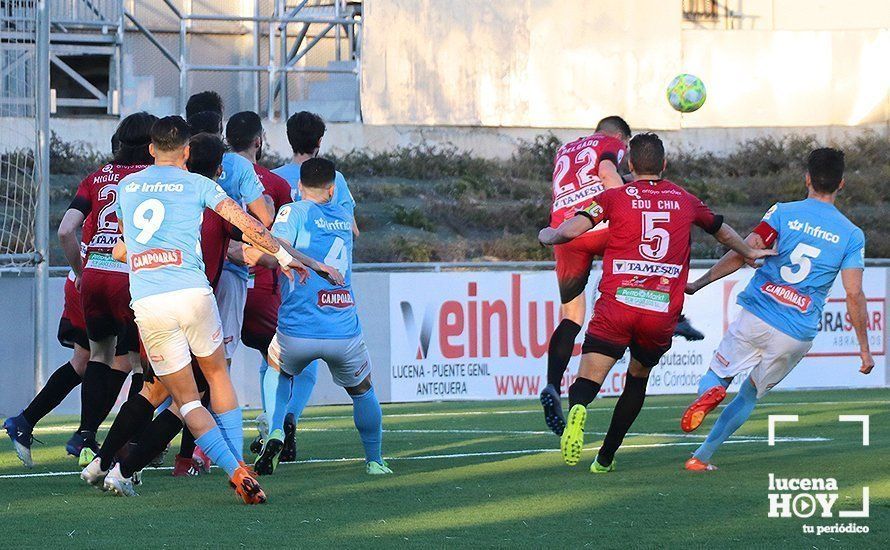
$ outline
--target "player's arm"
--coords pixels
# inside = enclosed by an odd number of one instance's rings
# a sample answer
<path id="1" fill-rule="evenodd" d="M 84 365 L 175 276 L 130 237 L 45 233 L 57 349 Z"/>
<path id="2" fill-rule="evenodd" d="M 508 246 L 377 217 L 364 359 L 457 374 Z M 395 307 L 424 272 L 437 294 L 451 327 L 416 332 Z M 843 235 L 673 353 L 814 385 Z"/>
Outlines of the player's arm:
<path id="1" fill-rule="evenodd" d="M 278 244 L 286 251 L 302 263 L 309 269 L 315 272 L 333 285 L 337 286 L 341 286 L 345 284 L 345 278 L 338 270 L 326 264 L 319 262 L 295 249 L 285 240 L 281 238 L 277 238 Z M 245 245 L 243 252 L 243 258 L 248 265 L 259 265 L 264 267 L 273 268 L 277 265 L 275 258 L 257 247 Z"/>
<path id="2" fill-rule="evenodd" d="M 231 262 L 238 266 L 242 266 L 246 265 L 246 261 L 242 249 L 242 243 L 235 241 L 230 241 L 227 251 L 227 259 Z"/>
<path id="3" fill-rule="evenodd" d="M 65 212 L 58 229 L 58 237 L 66 259 L 78 279 L 81 276 L 83 267 L 80 252 L 80 245 L 78 235 L 78 229 L 82 228 L 85 217 L 83 212 L 74 208 L 70 208 Z"/>
<path id="4" fill-rule="evenodd" d="M 283 249 L 265 226 L 242 209 L 230 198 L 225 198 L 216 204 L 214 210 L 223 218 L 241 230 L 245 238 L 263 251 L 272 255 L 277 259 L 279 264 L 285 272 L 292 269 L 296 270 L 302 283 L 308 275 L 306 266 Z M 253 204 L 258 201 L 265 209 L 265 202 L 261 196 Z"/>
<path id="5" fill-rule="evenodd" d="M 700 290 L 709 284 L 727 276 L 735 272 L 744 266 L 747 262 L 743 256 L 734 250 L 730 250 L 722 257 L 701 277 L 693 282 L 687 283 L 686 288 L 686 293 L 691 295 Z M 767 246 L 762 237 L 756 232 L 752 232 L 746 239 L 746 243 L 751 247 L 757 249 L 765 249 Z"/>
<path id="6" fill-rule="evenodd" d="M 855 268 L 851 269 L 842 269 L 841 274 L 842 281 L 846 294 L 847 314 L 856 333 L 860 348 L 861 365 L 860 372 L 868 375 L 872 370 L 875 363 L 870 351 L 867 332 L 867 300 L 862 289 L 863 269 Z"/>
<path id="7" fill-rule="evenodd" d="M 355 217 L 353 215 L 352 225 L 352 229 L 353 237 L 356 238 L 360 235 L 360 231 L 357 225 L 357 221 Z"/>
<path id="8" fill-rule="evenodd" d="M 598 169 L 598 175 L 603 184 L 605 189 L 608 189 L 623 186 L 625 182 L 623 177 L 621 176 L 615 163 L 609 159 L 604 159 L 600 161 Z"/>
<path id="9" fill-rule="evenodd" d="M 271 203 L 271 200 L 265 195 L 261 195 L 260 197 L 247 204 L 248 211 L 252 214 L 266 227 L 270 227 L 274 221 L 274 207 Z"/>
<path id="10" fill-rule="evenodd" d="M 590 206 L 585 209 L 578 211 L 573 218 L 565 221 L 557 228 L 545 227 L 539 233 L 539 242 L 544 245 L 549 245 L 562 244 L 570 241 L 587 232 L 607 217 L 604 209 L 598 202 L 593 202 Z M 601 195 L 598 200 L 607 199 Z"/>
<path id="11" fill-rule="evenodd" d="M 744 240 L 740 236 L 732 227 L 727 224 L 723 223 L 718 231 L 714 235 L 717 241 L 739 254 L 746 259 L 755 261 L 762 258 L 776 255 L 776 251 L 772 249 L 758 249 L 751 246 Z"/>
<path id="12" fill-rule="evenodd" d="M 124 240 L 121 236 L 117 241 L 114 246 L 112 252 L 112 256 L 115 260 L 123 263 L 127 263 L 127 248 Z"/>

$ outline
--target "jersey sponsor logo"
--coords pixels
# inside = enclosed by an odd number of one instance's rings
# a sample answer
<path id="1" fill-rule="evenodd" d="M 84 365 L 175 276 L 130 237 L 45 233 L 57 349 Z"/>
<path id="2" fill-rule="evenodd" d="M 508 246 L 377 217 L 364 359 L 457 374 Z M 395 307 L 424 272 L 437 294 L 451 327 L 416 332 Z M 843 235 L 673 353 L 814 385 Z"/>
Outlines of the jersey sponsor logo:
<path id="1" fill-rule="evenodd" d="M 650 276 L 659 276 L 671 278 L 675 278 L 679 277 L 682 271 L 682 266 L 677 264 L 669 264 L 639 260 L 624 260 L 614 259 L 612 273 L 616 275 L 620 274 Z"/>
<path id="2" fill-rule="evenodd" d="M 314 220 L 314 222 L 317 228 L 332 231 L 352 231 L 352 226 L 350 222 L 341 220 L 328 220 L 324 218 L 318 218 Z"/>
<path id="3" fill-rule="evenodd" d="M 640 198 L 640 192 L 638 187 L 634 186 L 627 186 L 626 188 L 625 186 L 625 191 L 628 196 L 634 197 L 638 199 Z"/>
<path id="4" fill-rule="evenodd" d="M 826 241 L 835 244 L 840 243 L 840 236 L 822 229 L 821 226 L 813 226 L 808 222 L 802 222 L 796 219 L 788 222 L 788 228 L 794 231 L 802 231 L 806 234 Z"/>
<path id="5" fill-rule="evenodd" d="M 561 196 L 556 199 L 553 204 L 553 211 L 555 212 L 567 208 L 575 206 L 599 195 L 604 189 L 603 184 L 597 181 L 596 183 L 583 186 L 580 189 Z"/>
<path id="6" fill-rule="evenodd" d="M 808 311 L 812 301 L 810 297 L 800 293 L 792 287 L 784 286 L 769 282 L 765 282 L 760 288 L 761 292 L 769 296 L 779 303 L 786 306 L 793 307 L 804 313 Z"/>
<path id="7" fill-rule="evenodd" d="M 183 192 L 185 188 L 183 184 L 179 183 L 166 183 L 162 182 L 148 183 L 142 183 L 141 185 L 137 182 L 133 182 L 125 188 L 127 192 L 133 192 L 137 190 L 146 193 L 176 193 Z"/>
<path id="8" fill-rule="evenodd" d="M 85 268 L 95 269 L 105 271 L 128 273 L 129 271 L 129 266 L 125 263 L 114 260 L 110 253 L 100 253 L 92 252 L 89 256 L 85 265 Z"/>
<path id="9" fill-rule="evenodd" d="M 173 250 L 157 248 L 152 248 L 140 253 L 132 254 L 130 258 L 130 265 L 133 272 L 144 270 L 150 270 L 157 269 L 169 266 L 182 266 L 182 252 L 179 250 Z"/>
<path id="10" fill-rule="evenodd" d="M 770 219 L 771 218 L 773 213 L 777 210 L 778 204 L 774 204 L 764 215 L 762 219 L 762 220 L 766 221 Z"/>
<path id="11" fill-rule="evenodd" d="M 667 312 L 670 304 L 670 293 L 637 288 L 618 287 L 615 297 L 617 301 L 633 307 L 658 312 Z"/>
<path id="12" fill-rule="evenodd" d="M 317 306 L 321 308 L 324 307 L 331 307 L 341 309 L 346 309 L 354 306 L 354 300 L 349 290 L 343 289 L 338 289 L 336 290 L 320 290 L 317 295 Z"/>
<path id="13" fill-rule="evenodd" d="M 120 235 L 116 230 L 114 233 L 98 233 L 94 235 L 89 244 L 89 248 L 113 248 L 117 241 Z"/>

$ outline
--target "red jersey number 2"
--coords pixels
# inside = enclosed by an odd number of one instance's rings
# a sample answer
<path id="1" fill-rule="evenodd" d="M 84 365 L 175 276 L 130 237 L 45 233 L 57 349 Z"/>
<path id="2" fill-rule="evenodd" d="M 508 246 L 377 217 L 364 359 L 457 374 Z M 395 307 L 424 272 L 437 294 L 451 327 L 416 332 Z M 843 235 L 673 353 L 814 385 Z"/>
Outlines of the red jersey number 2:
<path id="1" fill-rule="evenodd" d="M 670 224 L 671 212 L 655 212 L 645 211 L 641 213 L 642 227 L 641 243 L 639 246 L 639 251 L 642 256 L 650 260 L 657 261 L 663 259 L 667 253 L 669 247 L 670 235 L 667 229 L 657 226 L 661 223 L 666 224 Z"/>
<path id="2" fill-rule="evenodd" d="M 97 217 L 97 226 L 99 231 L 104 231 L 117 232 L 119 227 L 115 212 L 117 200 L 117 184 L 103 186 L 98 193 L 98 198 L 100 202 L 105 204 L 100 210 Z"/>

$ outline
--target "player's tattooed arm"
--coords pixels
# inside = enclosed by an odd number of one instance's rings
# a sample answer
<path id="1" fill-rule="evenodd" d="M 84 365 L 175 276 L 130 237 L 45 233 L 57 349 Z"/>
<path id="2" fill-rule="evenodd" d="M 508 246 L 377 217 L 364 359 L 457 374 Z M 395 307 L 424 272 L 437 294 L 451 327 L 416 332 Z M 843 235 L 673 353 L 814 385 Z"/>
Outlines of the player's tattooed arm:
<path id="1" fill-rule="evenodd" d="M 323 278 L 333 285 L 342 287 L 345 283 L 344 275 L 334 268 L 328 265 L 315 260 L 295 249 L 287 242 L 281 239 L 278 239 L 280 245 L 295 258 L 304 263 L 310 269 L 314 271 Z"/>
<path id="2" fill-rule="evenodd" d="M 867 320 L 868 316 L 867 305 L 867 300 L 862 288 L 863 270 L 858 268 L 844 269 L 841 272 L 842 283 L 846 293 L 847 314 L 854 329 L 859 343 L 861 363 L 860 372 L 868 375 L 872 370 L 875 364 L 874 360 L 871 354 L 867 331 Z"/>
<path id="3" fill-rule="evenodd" d="M 730 250 L 722 257 L 703 275 L 698 279 L 692 282 L 687 283 L 685 292 L 688 294 L 693 294 L 710 284 L 729 275 L 742 268 L 748 261 L 740 254 L 732 250 Z M 767 247 L 761 236 L 756 233 L 752 233 L 746 238 L 746 243 L 751 247 L 757 249 L 763 249 Z"/>
<path id="4" fill-rule="evenodd" d="M 225 198 L 216 205 L 215 210 L 221 217 L 242 231 L 244 238 L 248 240 L 263 251 L 274 256 L 285 273 L 290 276 L 289 270 L 293 269 L 297 272 L 302 283 L 309 276 L 305 265 L 281 248 L 278 242 L 264 225 L 241 208 L 231 198 Z M 265 204 L 261 196 L 260 201 Z"/>
<path id="5" fill-rule="evenodd" d="M 71 208 L 66 211 L 60 224 L 58 230 L 58 237 L 66 259 L 78 280 L 82 273 L 82 260 L 80 254 L 80 245 L 78 235 L 78 229 L 82 228 L 85 217 L 83 213 L 79 210 Z"/>

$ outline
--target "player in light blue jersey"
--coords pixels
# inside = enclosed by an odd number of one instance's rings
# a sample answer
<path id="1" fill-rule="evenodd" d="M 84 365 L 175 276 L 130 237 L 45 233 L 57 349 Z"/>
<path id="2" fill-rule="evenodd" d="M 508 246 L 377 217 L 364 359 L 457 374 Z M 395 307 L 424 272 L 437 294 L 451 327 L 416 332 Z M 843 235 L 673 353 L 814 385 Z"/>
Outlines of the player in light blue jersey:
<path id="1" fill-rule="evenodd" d="M 152 127 L 150 152 L 155 158 L 155 166 L 120 180 L 117 210 L 122 234 L 127 245 L 126 260 L 130 267 L 131 303 L 152 370 L 172 397 L 179 414 L 206 454 L 227 472 L 236 491 L 247 504 L 263 503 L 266 497 L 259 485 L 239 459 L 243 445 L 242 414 L 228 374 L 222 348 L 221 326 L 213 295 L 205 275 L 200 246 L 200 224 L 204 208 L 212 208 L 222 217 L 240 229 L 259 247 L 273 254 L 284 271 L 296 270 L 302 279 L 308 276 L 305 265 L 295 259 L 275 240 L 264 226 L 246 213 L 213 180 L 184 170 L 189 154 L 190 128 L 182 118 L 174 116 L 161 119 Z M 104 477 L 104 486 L 117 494 L 133 495 L 132 480 L 123 477 L 118 464 L 107 473 L 94 460 L 82 473 L 83 478 L 93 484 Z M 201 404 L 191 365 L 193 354 L 211 389 L 211 404 L 217 420 Z"/>
<path id="2" fill-rule="evenodd" d="M 230 361 L 240 343 L 249 276 L 248 268 L 240 260 L 240 245 L 232 243 L 230 250 L 236 254 L 230 254 L 224 262 L 215 290 L 216 297 L 223 327 L 223 339 L 226 359 Z M 217 181 L 229 197 L 251 213 L 267 227 L 271 227 L 275 212 L 273 207 L 263 194 L 263 187 L 254 170 L 252 162 L 235 152 L 228 151 L 223 155 L 222 170 Z M 222 137 L 222 101 L 215 92 L 200 92 L 190 97 L 186 110 L 189 124 L 195 134 L 205 132 Z"/>
<path id="3" fill-rule="evenodd" d="M 687 432 L 699 427 L 706 414 L 715 408 L 726 395 L 726 388 L 738 373 L 751 369 L 736 397 L 722 412 L 705 441 L 686 463 L 686 469 L 697 471 L 715 470 L 710 460 L 716 449 L 748 419 L 757 401 L 783 379 L 808 352 L 818 331 L 826 298 L 839 272 L 846 292 L 847 313 L 860 345 L 861 373 L 869 374 L 874 366 L 868 341 L 866 299 L 862 290 L 865 239 L 862 231 L 846 218 L 834 205 L 838 193 L 844 186 L 844 155 L 840 150 L 821 148 L 810 152 L 806 177 L 808 197 L 802 201 L 774 204 L 748 238 L 748 243 L 755 248 L 776 247 L 777 255 L 767 258 L 737 300 L 742 309 L 723 338 L 699 387 L 699 398 L 684 412 L 680 427 Z M 729 252 L 699 279 L 687 285 L 687 293 L 691 294 L 707 285 L 740 269 L 745 262 L 737 253 Z"/>
<path id="4" fill-rule="evenodd" d="M 302 163 L 318 155 L 326 128 L 324 121 L 316 114 L 303 111 L 291 116 L 287 122 L 287 137 L 293 153 L 292 160 L 272 172 L 286 180 L 291 187 L 293 201 L 301 198 L 299 189 L 300 169 Z M 291 449 L 295 444 L 296 421 L 309 401 L 317 378 L 318 362 L 310 364 L 300 375 L 293 378 L 293 386 L 285 417 L 286 449 Z M 352 225 L 353 234 L 356 238 L 359 233 L 354 217 L 355 201 L 350 191 L 346 180 L 340 172 L 336 171 L 332 202 L 341 206 L 353 217 Z M 260 372 L 262 377 L 268 365 L 264 362 L 261 366 Z M 286 460 L 283 453 L 282 460 Z"/>
<path id="5" fill-rule="evenodd" d="M 346 390 L 354 403 L 354 421 L 365 450 L 366 469 L 369 474 L 391 474 L 381 454 L 382 432 L 382 412 L 371 382 L 371 360 L 364 341 L 351 286 L 352 214 L 333 201 L 335 173 L 333 162 L 315 157 L 302 163 L 300 186 L 302 200 L 281 208 L 272 230 L 279 241 L 314 258 L 324 258 L 324 262 L 343 271 L 345 286 L 334 286 L 320 278 L 310 277 L 304 286 L 287 285 L 283 280 L 282 302 L 279 311 L 277 332 L 269 347 L 268 355 L 271 368 L 266 371 L 263 387 L 270 433 L 254 466 L 259 474 L 272 474 L 283 446 L 283 427 L 286 407 L 291 391 L 290 379 L 304 371 L 311 363 L 322 360 L 328 365 L 335 382 Z M 259 261 L 269 261 L 268 256 L 258 258 L 248 253 Z"/>

